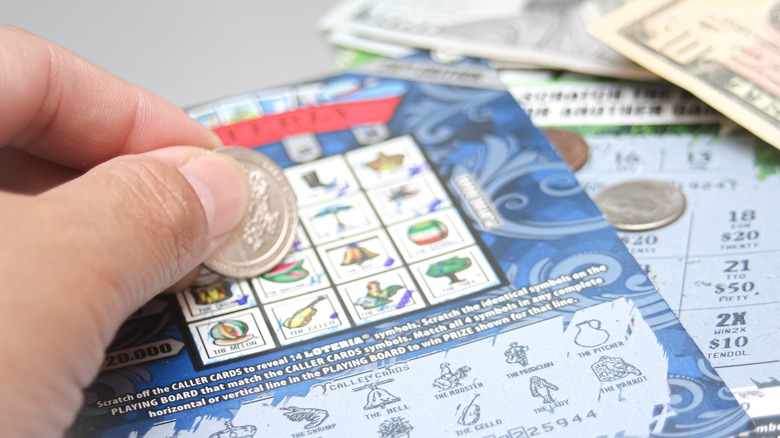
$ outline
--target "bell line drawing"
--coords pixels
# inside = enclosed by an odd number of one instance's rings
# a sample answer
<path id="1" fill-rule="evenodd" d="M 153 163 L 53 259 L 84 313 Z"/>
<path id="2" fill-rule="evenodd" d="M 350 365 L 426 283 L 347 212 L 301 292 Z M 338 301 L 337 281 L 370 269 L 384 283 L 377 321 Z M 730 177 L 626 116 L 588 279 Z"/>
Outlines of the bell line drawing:
<path id="1" fill-rule="evenodd" d="M 389 383 L 394 382 L 393 378 L 370 383 L 366 385 L 353 389 L 353 393 L 364 390 L 368 390 L 366 398 L 366 403 L 362 409 L 367 410 L 382 408 L 388 405 L 401 401 L 401 399 L 380 386 Z"/>

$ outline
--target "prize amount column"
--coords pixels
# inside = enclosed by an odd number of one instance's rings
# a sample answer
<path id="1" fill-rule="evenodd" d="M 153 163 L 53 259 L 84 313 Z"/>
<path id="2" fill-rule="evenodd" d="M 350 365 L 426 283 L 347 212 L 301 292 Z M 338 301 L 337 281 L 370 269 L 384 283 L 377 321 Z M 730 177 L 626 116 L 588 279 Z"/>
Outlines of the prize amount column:
<path id="1" fill-rule="evenodd" d="M 752 386 L 750 376 L 765 377 L 770 369 L 776 368 L 780 354 L 777 347 L 778 283 L 780 279 L 780 245 L 771 225 L 772 219 L 777 217 L 776 208 L 765 203 L 757 205 L 745 197 L 736 209 L 734 204 L 718 206 L 716 197 L 697 211 L 708 211 L 707 215 L 698 215 L 693 228 L 681 308 L 680 319 L 712 364 L 731 387 Z M 739 381 L 732 381 L 726 376 L 733 376 Z"/>

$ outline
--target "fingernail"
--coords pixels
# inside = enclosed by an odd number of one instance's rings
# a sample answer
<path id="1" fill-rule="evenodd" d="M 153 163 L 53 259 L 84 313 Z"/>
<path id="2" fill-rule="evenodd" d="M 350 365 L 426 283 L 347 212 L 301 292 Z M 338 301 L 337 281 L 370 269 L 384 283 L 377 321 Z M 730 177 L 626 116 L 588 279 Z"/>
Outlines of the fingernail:
<path id="1" fill-rule="evenodd" d="M 234 160 L 228 156 L 209 153 L 187 162 L 178 169 L 186 177 L 198 195 L 207 217 L 210 237 L 215 238 L 222 236 L 232 230 L 241 222 L 245 215 L 248 203 L 249 195 L 248 181 L 242 167 Z"/>
<path id="2" fill-rule="evenodd" d="M 224 145 L 221 139 L 217 134 L 212 131 L 209 131 L 210 137 L 208 145 L 211 149 L 217 149 L 223 147 L 224 147 Z"/>

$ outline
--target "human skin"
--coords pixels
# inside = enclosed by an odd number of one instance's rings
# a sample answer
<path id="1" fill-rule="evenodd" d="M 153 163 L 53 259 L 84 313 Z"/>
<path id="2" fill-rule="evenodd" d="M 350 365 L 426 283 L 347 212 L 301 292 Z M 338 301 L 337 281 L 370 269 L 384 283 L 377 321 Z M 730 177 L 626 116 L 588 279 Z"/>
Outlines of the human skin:
<path id="1" fill-rule="evenodd" d="M 163 99 L 112 76 L 69 51 L 19 29 L 0 26 L 0 272 L 0 320 L 5 332 L 0 338 L 0 386 L 0 436 L 33 437 L 63 436 L 83 403 L 83 389 L 94 379 L 102 362 L 104 352 L 122 322 L 149 299 L 194 271 L 240 221 L 247 209 L 248 183 L 239 165 L 230 158 L 209 151 L 222 145 L 216 136 Z"/>

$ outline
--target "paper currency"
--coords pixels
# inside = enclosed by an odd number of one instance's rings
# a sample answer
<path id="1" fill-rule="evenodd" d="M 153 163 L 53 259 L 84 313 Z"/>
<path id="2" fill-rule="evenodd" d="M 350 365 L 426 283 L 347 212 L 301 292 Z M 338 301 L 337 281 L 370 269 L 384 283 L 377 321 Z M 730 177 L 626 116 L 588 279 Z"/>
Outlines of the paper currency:
<path id="1" fill-rule="evenodd" d="M 293 246 L 298 225 L 298 219 L 295 196 L 289 183 L 276 163 L 258 152 L 242 147 L 229 147 L 216 150 L 217 152 L 227 155 L 237 160 L 245 170 L 250 183 L 250 202 L 245 219 L 223 245 L 218 248 L 204 263 L 206 267 L 225 276 L 235 278 L 250 278 L 258 276 L 276 266 L 287 254 Z"/>
<path id="2" fill-rule="evenodd" d="M 644 0 L 630 3 L 589 26 L 589 30 L 596 36 L 620 52 L 662 77 L 681 86 L 774 146 L 780 148 L 780 2 L 773 0 Z"/>
<path id="3" fill-rule="evenodd" d="M 517 62 L 549 68 L 568 70 L 606 76 L 643 79 L 656 77 L 588 35 L 585 29 L 587 24 L 626 0 L 500 0 L 480 1 L 456 0 L 444 2 L 439 0 L 361 0 L 343 4 L 323 19 L 320 26 L 330 32 L 347 33 L 360 37 L 421 48 L 495 60 Z"/>

